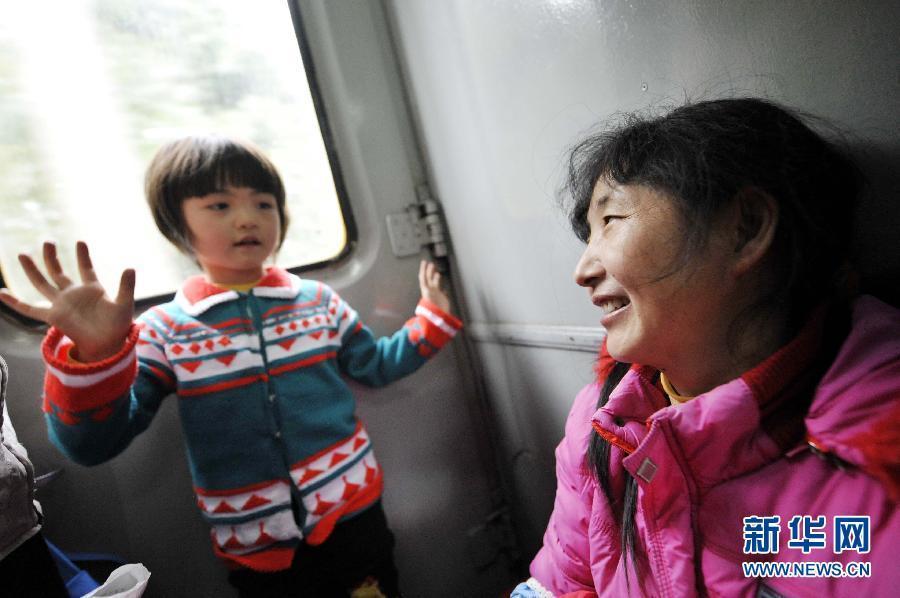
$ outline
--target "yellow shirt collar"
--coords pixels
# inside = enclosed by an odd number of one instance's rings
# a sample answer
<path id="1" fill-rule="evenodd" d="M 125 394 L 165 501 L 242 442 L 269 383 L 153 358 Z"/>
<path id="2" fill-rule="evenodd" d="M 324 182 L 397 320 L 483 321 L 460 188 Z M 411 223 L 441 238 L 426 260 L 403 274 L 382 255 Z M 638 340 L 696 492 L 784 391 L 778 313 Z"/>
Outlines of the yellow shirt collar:
<path id="1" fill-rule="evenodd" d="M 667 378 L 664 372 L 660 372 L 660 382 L 672 405 L 678 405 L 688 401 L 694 398 L 693 396 L 686 396 L 678 394 Z"/>
<path id="2" fill-rule="evenodd" d="M 216 283 L 216 286 L 230 290 L 241 292 L 247 292 L 253 288 L 259 283 L 261 279 L 248 283 L 231 285 Z"/>

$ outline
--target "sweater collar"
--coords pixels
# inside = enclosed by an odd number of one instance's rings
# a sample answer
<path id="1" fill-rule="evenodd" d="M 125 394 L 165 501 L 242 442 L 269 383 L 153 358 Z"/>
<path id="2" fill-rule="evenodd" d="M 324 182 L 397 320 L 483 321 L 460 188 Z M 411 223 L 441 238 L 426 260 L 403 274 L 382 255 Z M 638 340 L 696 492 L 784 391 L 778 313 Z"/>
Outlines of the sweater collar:
<path id="1" fill-rule="evenodd" d="M 202 275 L 195 275 L 186 280 L 175 296 L 176 303 L 188 314 L 194 316 L 199 315 L 215 305 L 239 298 L 239 292 L 218 286 L 210 282 Z M 267 268 L 263 277 L 255 287 L 250 290 L 251 294 L 263 297 L 289 299 L 295 297 L 299 292 L 301 279 L 283 269 L 276 266 L 272 266 Z"/>

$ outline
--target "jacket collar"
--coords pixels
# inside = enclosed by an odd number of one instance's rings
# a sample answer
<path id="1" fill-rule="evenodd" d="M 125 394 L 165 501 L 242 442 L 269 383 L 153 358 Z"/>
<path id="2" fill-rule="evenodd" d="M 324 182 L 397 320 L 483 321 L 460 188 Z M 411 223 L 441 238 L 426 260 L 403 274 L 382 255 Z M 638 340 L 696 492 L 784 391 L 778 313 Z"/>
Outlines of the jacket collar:
<path id="1" fill-rule="evenodd" d="M 622 463 L 634 474 L 638 471 L 644 455 L 652 456 L 653 451 L 678 451 L 678 459 L 701 486 L 708 486 L 756 469 L 785 455 L 806 447 L 805 441 L 831 459 L 852 464 L 882 482 L 894 501 L 900 501 L 900 478 L 897 474 L 900 447 L 900 310 L 865 295 L 855 300 L 850 311 L 835 309 L 814 315 L 794 340 L 740 377 L 677 407 L 668 406 L 663 392 L 656 386 L 654 369 L 634 365 L 610 396 L 608 404 L 593 415 L 593 428 L 608 441 L 630 454 Z"/>
<path id="2" fill-rule="evenodd" d="M 637 451 L 654 426 L 666 428 L 680 447 L 683 456 L 698 478 L 709 482 L 734 476 L 773 460 L 803 439 L 803 417 L 809 404 L 808 400 L 794 407 L 804 393 L 809 397 L 812 389 L 808 385 L 807 374 L 818 353 L 824 322 L 824 309 L 817 311 L 793 340 L 740 377 L 700 395 L 680 406 L 672 406 L 658 384 L 658 373 L 654 368 L 634 365 L 612 393 L 606 406 L 596 411 L 592 422 L 595 430 L 608 441 L 628 453 Z"/>
<path id="3" fill-rule="evenodd" d="M 174 300 L 189 315 L 196 316 L 204 312 L 213 306 L 239 298 L 239 292 L 218 286 L 209 282 L 203 275 L 196 275 L 187 279 L 176 294 Z M 276 266 L 266 268 L 266 272 L 260 282 L 249 292 L 257 296 L 272 298 L 290 299 L 296 297 L 300 290 L 301 278 Z"/>
<path id="4" fill-rule="evenodd" d="M 854 304 L 850 318 L 850 332 L 837 354 L 832 365 L 822 378 L 805 420 L 808 442 L 827 458 L 834 457 L 862 469 L 882 482 L 895 501 L 900 502 L 900 379 L 900 310 L 869 296 L 862 296 Z"/>

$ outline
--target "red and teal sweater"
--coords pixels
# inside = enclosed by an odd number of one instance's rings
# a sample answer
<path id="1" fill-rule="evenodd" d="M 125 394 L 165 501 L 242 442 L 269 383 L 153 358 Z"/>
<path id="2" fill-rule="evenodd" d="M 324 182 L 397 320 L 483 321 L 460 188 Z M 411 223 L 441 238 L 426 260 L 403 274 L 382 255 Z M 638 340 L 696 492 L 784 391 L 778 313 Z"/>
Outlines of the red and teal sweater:
<path id="1" fill-rule="evenodd" d="M 360 321 L 355 311 L 324 283 L 302 279 L 279 268 L 270 268 L 258 285 L 246 293 L 215 287 L 199 276 L 189 279 L 171 302 L 150 309 L 137 319 L 121 352 L 99 363 L 80 364 L 67 357 L 73 343 L 52 327 L 42 346 L 47 368 L 43 401 L 51 440 L 74 461 L 89 465 L 104 462 L 124 450 L 135 436 L 146 429 L 166 396 L 174 393 L 177 399 L 198 506 L 212 527 L 211 538 L 216 555 L 234 564 L 268 572 L 288 568 L 300 540 L 316 545 L 326 539 L 337 522 L 372 505 L 382 494 L 382 472 L 374 457 L 367 432 L 355 415 L 355 401 L 343 375 L 370 386 L 382 386 L 413 372 L 454 336 L 462 323 L 423 298 L 412 317 L 391 337 L 377 338 Z M 291 508 L 291 494 L 299 507 L 299 526 Z"/>

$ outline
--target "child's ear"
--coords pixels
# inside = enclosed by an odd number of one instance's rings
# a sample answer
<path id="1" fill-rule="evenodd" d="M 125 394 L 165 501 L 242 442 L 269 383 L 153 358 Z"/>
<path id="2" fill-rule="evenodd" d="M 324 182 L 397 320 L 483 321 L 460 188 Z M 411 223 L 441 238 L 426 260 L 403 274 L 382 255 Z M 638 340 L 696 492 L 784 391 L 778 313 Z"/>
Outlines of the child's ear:
<path id="1" fill-rule="evenodd" d="M 733 202 L 732 223 L 734 257 L 733 271 L 736 276 L 743 274 L 762 261 L 773 243 L 779 220 L 779 207 L 776 201 L 770 194 L 756 187 L 747 187 L 738 192 Z"/>

